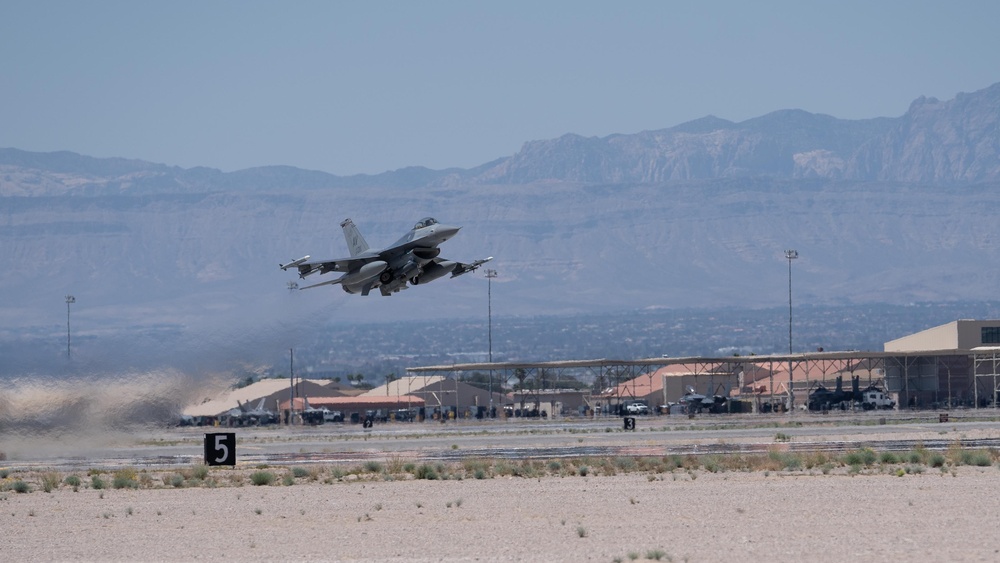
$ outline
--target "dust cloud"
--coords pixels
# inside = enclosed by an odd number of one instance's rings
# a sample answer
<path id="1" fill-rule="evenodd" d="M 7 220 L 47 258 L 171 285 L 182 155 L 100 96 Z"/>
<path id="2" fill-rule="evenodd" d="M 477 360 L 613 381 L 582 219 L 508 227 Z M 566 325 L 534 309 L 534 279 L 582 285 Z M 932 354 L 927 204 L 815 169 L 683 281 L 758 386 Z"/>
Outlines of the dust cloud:
<path id="1" fill-rule="evenodd" d="M 6 336 L 0 344 L 0 446 L 0 454 L 10 457 L 69 455 L 126 440 L 144 431 L 176 425 L 183 408 L 217 396 L 236 382 L 273 366 L 287 366 L 288 350 L 331 319 L 343 301 L 327 297 L 322 301 L 274 300 L 207 316 L 184 324 L 81 331 L 73 337 L 71 353 L 67 355 L 65 331 L 27 338 Z"/>

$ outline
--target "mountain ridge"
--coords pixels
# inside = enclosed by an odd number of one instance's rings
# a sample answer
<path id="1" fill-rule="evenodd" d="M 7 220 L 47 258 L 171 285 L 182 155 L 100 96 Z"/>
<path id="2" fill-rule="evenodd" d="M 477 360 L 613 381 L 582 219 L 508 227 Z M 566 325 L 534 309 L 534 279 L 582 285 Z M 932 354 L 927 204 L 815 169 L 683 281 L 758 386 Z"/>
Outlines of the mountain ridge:
<path id="1" fill-rule="evenodd" d="M 0 172 L 15 167 L 21 175 L 32 170 L 49 172 L 49 177 L 30 179 L 53 190 L 60 183 L 52 174 L 74 174 L 92 178 L 74 186 L 92 190 L 143 189 L 155 192 L 205 190 L 217 185 L 239 185 L 247 189 L 271 189 L 281 182 L 320 189 L 377 186 L 408 188 L 455 185 L 516 184 L 551 181 L 597 184 L 658 183 L 732 177 L 819 178 L 834 180 L 939 183 L 976 183 L 1000 180 L 1000 82 L 977 92 L 960 94 L 948 101 L 917 97 L 902 116 L 847 120 L 797 109 L 780 110 L 736 123 L 711 115 L 667 128 L 601 137 L 586 137 L 571 133 L 552 139 L 526 142 L 517 153 L 469 169 L 453 168 L 437 170 L 414 166 L 368 175 L 341 176 L 287 166 L 265 166 L 230 172 L 204 167 L 187 169 L 133 159 L 112 158 L 96 159 L 67 151 L 36 153 L 9 148 L 0 149 Z M 0 194 L 9 193 L 11 183 L 0 178 Z"/>

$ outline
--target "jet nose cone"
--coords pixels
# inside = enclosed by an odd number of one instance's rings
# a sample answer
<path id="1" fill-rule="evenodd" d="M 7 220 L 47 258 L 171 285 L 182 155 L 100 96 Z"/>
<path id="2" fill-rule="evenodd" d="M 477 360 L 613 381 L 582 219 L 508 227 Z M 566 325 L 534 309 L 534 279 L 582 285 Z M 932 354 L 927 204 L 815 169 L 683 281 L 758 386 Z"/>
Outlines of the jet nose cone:
<path id="1" fill-rule="evenodd" d="M 444 225 L 439 225 L 437 230 L 437 234 L 443 239 L 441 240 L 446 240 L 457 234 L 461 227 L 456 227 Z"/>

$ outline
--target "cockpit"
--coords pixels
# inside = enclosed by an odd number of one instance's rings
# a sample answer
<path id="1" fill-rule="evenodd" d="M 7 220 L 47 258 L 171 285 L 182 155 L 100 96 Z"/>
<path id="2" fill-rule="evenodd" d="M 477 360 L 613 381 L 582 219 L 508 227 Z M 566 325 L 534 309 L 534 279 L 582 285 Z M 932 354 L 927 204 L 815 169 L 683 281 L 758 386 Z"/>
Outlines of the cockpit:
<path id="1" fill-rule="evenodd" d="M 425 217 L 415 224 L 414 230 L 432 226 L 438 223 L 437 220 L 431 217 Z"/>

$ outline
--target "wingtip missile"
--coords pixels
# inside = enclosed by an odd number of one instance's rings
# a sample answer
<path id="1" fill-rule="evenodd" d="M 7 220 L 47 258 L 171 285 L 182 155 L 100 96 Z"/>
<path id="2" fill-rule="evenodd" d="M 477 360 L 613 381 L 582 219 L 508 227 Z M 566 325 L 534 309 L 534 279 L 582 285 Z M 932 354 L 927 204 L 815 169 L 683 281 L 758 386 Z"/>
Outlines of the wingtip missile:
<path id="1" fill-rule="evenodd" d="M 491 261 L 493 258 L 492 256 L 485 259 L 477 260 L 469 264 L 461 264 L 456 267 L 452 274 L 452 278 L 474 271 L 487 262 Z"/>
<path id="2" fill-rule="evenodd" d="M 299 259 L 294 260 L 286 264 L 279 264 L 279 266 L 282 270 L 286 270 L 290 268 L 295 267 L 307 261 L 311 256 L 307 255 Z"/>

